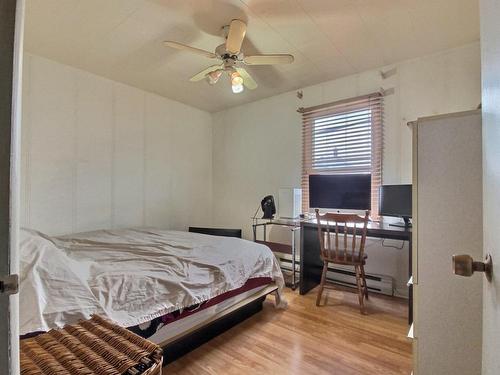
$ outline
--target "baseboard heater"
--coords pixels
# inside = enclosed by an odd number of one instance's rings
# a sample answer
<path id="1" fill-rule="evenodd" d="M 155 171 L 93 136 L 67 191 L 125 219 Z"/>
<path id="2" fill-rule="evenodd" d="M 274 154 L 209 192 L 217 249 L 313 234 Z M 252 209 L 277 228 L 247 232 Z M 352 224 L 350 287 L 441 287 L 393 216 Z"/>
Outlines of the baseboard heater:
<path id="1" fill-rule="evenodd" d="M 348 287 L 356 288 L 356 279 L 353 267 L 348 267 L 337 266 L 333 267 L 328 267 L 327 280 L 336 284 Z M 392 296 L 394 295 L 394 283 L 392 277 L 385 275 L 371 274 L 367 273 L 366 278 L 369 291 Z M 288 254 L 275 253 L 278 258 L 282 270 L 291 272 L 292 268 L 291 256 Z M 298 261 L 296 261 L 296 271 L 300 272 L 300 266 Z"/>

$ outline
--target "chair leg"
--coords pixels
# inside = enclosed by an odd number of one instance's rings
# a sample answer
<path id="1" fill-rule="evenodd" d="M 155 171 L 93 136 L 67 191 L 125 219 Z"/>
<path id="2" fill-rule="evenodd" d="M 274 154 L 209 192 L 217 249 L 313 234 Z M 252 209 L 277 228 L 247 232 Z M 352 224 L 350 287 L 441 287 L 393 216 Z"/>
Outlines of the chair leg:
<path id="1" fill-rule="evenodd" d="M 321 280 L 319 288 L 316 302 L 316 306 L 320 306 L 320 302 L 322 293 L 324 288 L 324 285 L 326 281 L 326 275 L 328 267 L 328 262 L 324 261 Z"/>
<path id="2" fill-rule="evenodd" d="M 362 279 L 363 280 L 364 290 L 365 298 L 368 299 L 368 289 L 366 279 L 364 267 L 364 265 L 362 265 L 360 266 Z"/>
<path id="3" fill-rule="evenodd" d="M 356 279 L 357 283 L 358 291 L 358 297 L 360 306 L 360 310 L 361 314 L 365 314 L 364 298 L 364 294 L 362 284 L 362 280 L 360 266 L 355 266 Z"/>

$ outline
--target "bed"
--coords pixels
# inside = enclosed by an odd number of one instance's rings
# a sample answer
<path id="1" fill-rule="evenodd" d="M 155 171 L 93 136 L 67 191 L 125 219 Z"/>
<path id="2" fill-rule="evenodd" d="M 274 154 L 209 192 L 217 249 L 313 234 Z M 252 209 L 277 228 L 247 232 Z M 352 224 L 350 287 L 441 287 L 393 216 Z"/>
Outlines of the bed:
<path id="1" fill-rule="evenodd" d="M 169 362 L 261 309 L 263 301 L 270 292 L 275 295 L 277 308 L 287 305 L 281 295 L 284 283 L 279 264 L 267 246 L 235 238 L 210 236 L 204 234 L 146 228 L 104 230 L 54 237 L 32 230 L 23 229 L 20 246 L 21 281 L 20 288 L 20 337 L 27 337 L 99 314 L 164 347 L 167 352 L 165 358 Z"/>

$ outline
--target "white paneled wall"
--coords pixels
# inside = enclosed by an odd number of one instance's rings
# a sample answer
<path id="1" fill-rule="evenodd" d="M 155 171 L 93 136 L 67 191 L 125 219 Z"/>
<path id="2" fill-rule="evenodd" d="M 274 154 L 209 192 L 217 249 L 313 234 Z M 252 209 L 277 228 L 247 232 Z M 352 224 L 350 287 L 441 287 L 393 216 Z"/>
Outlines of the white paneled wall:
<path id="1" fill-rule="evenodd" d="M 76 217 L 75 228 L 82 230 L 104 227 L 111 224 L 113 218 L 112 213 L 113 159 L 114 132 L 113 103 L 113 86 L 109 81 L 98 79 L 88 73 L 78 72 L 78 96 L 76 120 L 77 133 L 76 138 L 76 181 L 75 186 L 76 192 L 74 212 L 70 213 Z M 32 126 L 36 126 L 35 122 Z"/>
<path id="2" fill-rule="evenodd" d="M 146 161 L 145 156 L 145 125 L 144 120 L 145 94 L 138 90 L 119 84 L 114 84 L 114 98 L 113 109 L 114 113 L 113 134 L 114 141 L 113 148 L 113 175 L 112 192 L 113 196 L 112 217 L 112 225 L 122 227 L 138 226 L 144 223 L 144 165 Z"/>
<path id="3" fill-rule="evenodd" d="M 52 234 L 56 234 L 95 229 L 149 225 L 183 230 L 189 225 L 207 225 L 211 222 L 212 199 L 212 120 L 209 113 L 33 55 L 27 55 L 25 61 L 22 158 L 22 225 Z"/>

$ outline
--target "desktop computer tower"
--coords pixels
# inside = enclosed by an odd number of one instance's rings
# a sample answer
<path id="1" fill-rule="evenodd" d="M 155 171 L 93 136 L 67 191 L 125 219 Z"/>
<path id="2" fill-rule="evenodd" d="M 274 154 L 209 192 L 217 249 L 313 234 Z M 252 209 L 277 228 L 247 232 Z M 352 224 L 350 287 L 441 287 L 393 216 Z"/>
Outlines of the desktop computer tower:
<path id="1" fill-rule="evenodd" d="M 302 197 L 302 189 L 296 188 L 280 188 L 278 198 L 278 212 L 280 218 L 298 218 L 301 213 Z"/>

